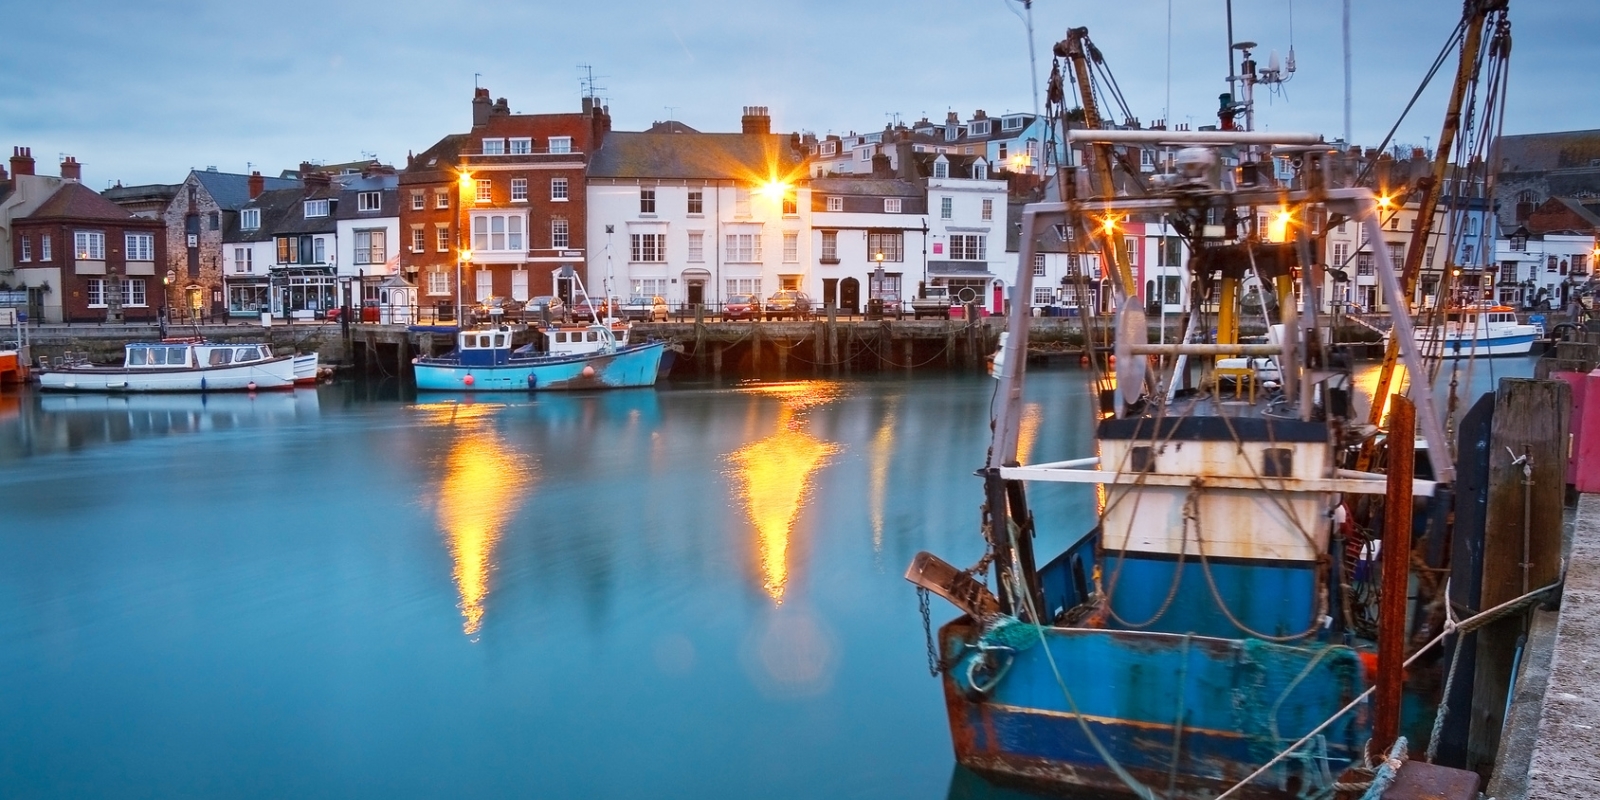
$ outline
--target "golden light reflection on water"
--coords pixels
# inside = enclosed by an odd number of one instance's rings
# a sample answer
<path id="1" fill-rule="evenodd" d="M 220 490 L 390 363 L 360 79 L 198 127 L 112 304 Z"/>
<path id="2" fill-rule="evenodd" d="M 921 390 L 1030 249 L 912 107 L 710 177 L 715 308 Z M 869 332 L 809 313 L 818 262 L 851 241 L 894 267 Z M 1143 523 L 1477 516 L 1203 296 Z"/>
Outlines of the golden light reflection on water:
<path id="1" fill-rule="evenodd" d="M 502 407 L 497 405 L 443 403 L 418 406 L 427 424 L 455 427 L 456 435 L 444 458 L 436 511 L 439 524 L 449 541 L 454 561 L 453 577 L 457 586 L 464 634 L 474 636 L 481 630 L 496 545 L 507 523 L 520 507 L 535 477 L 524 455 L 498 434 L 493 425 L 493 417 Z"/>
<path id="2" fill-rule="evenodd" d="M 871 464 L 869 498 L 869 510 L 873 532 L 873 549 L 876 554 L 882 552 L 884 522 L 889 466 L 894 446 L 895 411 L 892 406 L 885 414 L 871 445 Z"/>
<path id="3" fill-rule="evenodd" d="M 1028 403 L 1024 406 L 1020 422 L 1016 457 L 1019 464 L 1027 464 L 1031 462 L 1032 451 L 1036 440 L 1042 412 L 1041 406 L 1037 403 Z"/>
<path id="4" fill-rule="evenodd" d="M 740 391 L 778 397 L 783 403 L 775 433 L 745 446 L 730 455 L 734 478 L 745 509 L 757 532 L 757 561 L 763 589 L 780 606 L 790 577 L 789 554 L 793 527 L 810 491 L 814 474 L 840 447 L 812 436 L 804 428 L 802 411 L 838 398 L 841 389 L 837 384 L 821 381 L 801 381 L 749 387 Z"/>
<path id="5" fill-rule="evenodd" d="M 1409 385 L 1409 377 L 1405 365 L 1397 362 L 1390 383 L 1389 394 L 1384 400 L 1384 405 L 1379 425 L 1386 423 L 1393 395 L 1407 392 Z M 1380 375 L 1380 369 L 1372 368 L 1356 372 L 1352 377 L 1353 384 L 1358 393 L 1368 401 L 1366 407 L 1370 408 Z"/>

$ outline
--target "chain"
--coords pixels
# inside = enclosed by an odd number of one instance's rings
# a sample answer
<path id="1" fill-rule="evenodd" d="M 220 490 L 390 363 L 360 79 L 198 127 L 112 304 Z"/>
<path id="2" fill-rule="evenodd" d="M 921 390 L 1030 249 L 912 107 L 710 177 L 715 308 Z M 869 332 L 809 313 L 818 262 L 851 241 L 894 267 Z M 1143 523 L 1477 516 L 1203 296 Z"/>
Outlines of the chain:
<path id="1" fill-rule="evenodd" d="M 929 671 L 931 676 L 938 677 L 940 673 L 940 665 L 931 629 L 930 593 L 927 588 L 918 585 L 917 592 L 919 605 L 925 636 Z"/>

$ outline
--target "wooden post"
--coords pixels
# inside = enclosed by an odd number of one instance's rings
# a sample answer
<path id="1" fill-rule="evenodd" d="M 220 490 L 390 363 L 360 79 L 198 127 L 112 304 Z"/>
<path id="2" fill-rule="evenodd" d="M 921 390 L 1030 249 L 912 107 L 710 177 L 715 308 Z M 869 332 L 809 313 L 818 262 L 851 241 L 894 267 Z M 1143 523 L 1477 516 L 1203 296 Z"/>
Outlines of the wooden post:
<path id="1" fill-rule="evenodd" d="M 845 327 L 846 339 L 844 346 L 841 360 L 843 369 L 846 374 L 850 373 L 852 365 L 851 362 L 854 352 L 854 339 L 855 325 L 849 325 Z"/>
<path id="2" fill-rule="evenodd" d="M 813 323 L 813 351 L 812 355 L 813 373 L 817 372 L 817 367 L 825 362 L 825 338 L 826 332 L 825 323 L 819 319 Z"/>
<path id="3" fill-rule="evenodd" d="M 1381 562 L 1382 566 L 1378 642 L 1378 669 L 1373 734 L 1368 744 L 1369 756 L 1378 757 L 1388 752 L 1399 734 L 1404 668 L 1406 633 L 1405 628 L 1412 539 L 1415 408 L 1410 399 L 1402 395 L 1394 395 L 1390 407 L 1386 457 L 1387 475 Z"/>
<path id="4" fill-rule="evenodd" d="M 751 367 L 752 377 L 759 377 L 760 370 L 761 350 L 761 325 L 758 323 L 754 323 L 752 328 L 750 337 L 751 357 Z"/>
<path id="5" fill-rule="evenodd" d="M 909 373 L 912 371 L 913 365 L 914 352 L 912 336 L 908 335 L 903 338 L 903 368 Z"/>
<path id="6" fill-rule="evenodd" d="M 1535 590 L 1559 579 L 1569 415 L 1571 406 L 1570 387 L 1562 381 L 1502 378 L 1496 394 L 1489 451 L 1489 478 L 1480 609 L 1492 607 L 1524 594 L 1523 585 Z M 1472 711 L 1468 743 L 1467 767 L 1484 774 L 1492 769 L 1499 743 L 1508 688 L 1512 679 L 1517 640 L 1523 629 L 1523 616 L 1514 615 L 1489 624 L 1478 630 Z"/>
<path id="7" fill-rule="evenodd" d="M 721 343 L 717 343 L 713 351 L 712 358 L 713 377 L 720 379 L 722 375 L 723 357 L 724 345 Z"/>
<path id="8" fill-rule="evenodd" d="M 878 369 L 881 373 L 889 368 L 890 350 L 894 344 L 889 322 L 881 321 L 879 327 L 878 344 L 876 348 L 878 357 Z"/>
<path id="9" fill-rule="evenodd" d="M 826 327 L 828 342 L 829 361 L 833 372 L 837 373 L 840 368 L 839 345 L 836 324 L 836 307 L 830 303 L 827 308 L 827 323 Z"/>
<path id="10" fill-rule="evenodd" d="M 789 351 L 791 346 L 787 339 L 775 342 L 775 346 L 777 351 L 778 371 L 780 380 L 786 379 L 787 367 Z"/>

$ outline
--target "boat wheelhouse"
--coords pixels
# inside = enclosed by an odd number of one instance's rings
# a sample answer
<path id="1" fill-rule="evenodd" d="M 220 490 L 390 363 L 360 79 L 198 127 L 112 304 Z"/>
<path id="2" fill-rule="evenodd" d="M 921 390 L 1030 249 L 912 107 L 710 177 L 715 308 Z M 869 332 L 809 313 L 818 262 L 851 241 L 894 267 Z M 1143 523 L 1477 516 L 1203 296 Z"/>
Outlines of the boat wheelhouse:
<path id="1" fill-rule="evenodd" d="M 1417 342 L 1427 354 L 1443 358 L 1464 358 L 1488 356 L 1524 355 L 1530 352 L 1534 342 L 1543 335 L 1539 326 L 1520 322 L 1514 309 L 1508 306 L 1466 306 L 1446 310 L 1443 324 L 1419 328 L 1416 332 Z"/>
<path id="2" fill-rule="evenodd" d="M 621 340 L 612 324 L 596 323 L 585 326 L 557 326 L 539 330 L 538 348 L 532 343 L 515 348 L 513 328 L 500 323 L 459 331 L 456 350 L 444 356 L 413 359 L 418 390 L 473 391 L 535 391 L 653 386 L 656 381 L 666 343 L 661 341 L 626 344 L 627 329 L 623 327 Z"/>

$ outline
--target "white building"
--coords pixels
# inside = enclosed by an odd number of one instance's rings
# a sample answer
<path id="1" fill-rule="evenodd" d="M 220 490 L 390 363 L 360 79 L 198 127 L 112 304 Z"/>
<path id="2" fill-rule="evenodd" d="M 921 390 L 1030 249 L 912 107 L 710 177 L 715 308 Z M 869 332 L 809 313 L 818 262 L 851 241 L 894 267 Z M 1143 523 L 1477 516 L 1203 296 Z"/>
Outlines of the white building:
<path id="1" fill-rule="evenodd" d="M 812 202 L 804 161 L 787 136 L 772 135 L 765 107 L 746 107 L 741 134 L 610 132 L 590 162 L 587 184 L 587 228 L 590 253 L 586 283 L 597 296 L 596 288 L 611 282 L 607 295 L 662 295 L 673 308 L 700 305 L 719 306 L 729 294 L 756 294 L 766 297 L 779 290 L 798 289 L 816 298 L 822 289 L 810 238 Z"/>
<path id="2" fill-rule="evenodd" d="M 984 175 L 985 163 L 982 157 L 917 154 L 928 166 L 929 254 L 923 282 L 949 287 L 951 297 L 961 300 L 975 299 L 992 313 L 1003 313 L 1006 299 L 1005 286 L 1009 285 L 1012 276 L 1007 269 L 1006 246 L 1007 186 L 1005 181 L 971 177 L 974 173 Z"/>
<path id="3" fill-rule="evenodd" d="M 811 180 L 812 214 L 811 247 L 817 258 L 815 272 L 821 283 L 820 295 L 814 295 L 819 304 L 830 304 L 846 313 L 859 313 L 873 296 L 910 300 L 925 273 L 929 253 L 928 194 L 923 182 L 892 177 L 823 178 Z M 876 270 L 883 269 L 881 283 Z"/>

